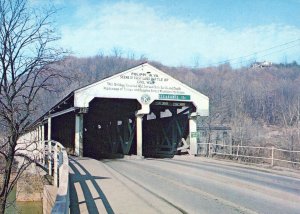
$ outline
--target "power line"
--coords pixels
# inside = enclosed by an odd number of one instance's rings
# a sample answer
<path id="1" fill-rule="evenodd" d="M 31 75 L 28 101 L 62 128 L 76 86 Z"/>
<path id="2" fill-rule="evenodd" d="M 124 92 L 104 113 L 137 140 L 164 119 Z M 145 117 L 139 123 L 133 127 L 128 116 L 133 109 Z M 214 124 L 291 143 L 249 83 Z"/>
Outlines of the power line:
<path id="1" fill-rule="evenodd" d="M 290 49 L 295 47 L 299 45 L 299 44 L 291 46 L 275 51 L 271 52 L 261 56 L 259 57 L 263 57 L 271 55 L 277 53 Z M 253 59 L 246 59 L 248 60 L 244 60 L 243 63 L 251 62 Z M 240 63 L 241 62 L 237 62 L 235 63 L 231 63 L 231 65 L 236 65 Z"/>
<path id="2" fill-rule="evenodd" d="M 300 38 L 299 38 L 295 40 L 294 40 L 281 44 L 265 49 L 246 55 L 221 61 L 215 63 L 211 63 L 207 65 L 201 65 L 198 67 L 205 67 L 214 65 L 218 65 L 231 62 L 231 61 L 242 60 L 245 58 L 248 58 L 252 56 L 256 56 L 261 53 L 267 52 L 274 49 L 285 46 L 292 44 L 296 42 L 300 42 Z M 264 57 L 275 53 L 280 52 L 284 50 L 292 48 L 297 46 L 300 45 L 300 43 L 292 46 L 287 47 L 289 48 L 282 49 L 266 54 L 260 57 Z M 247 59 L 249 60 L 245 60 L 245 62 L 249 62 L 253 59 Z M 236 62 L 238 63 L 231 63 L 229 64 L 236 65 L 234 64 L 238 64 L 241 62 Z"/>

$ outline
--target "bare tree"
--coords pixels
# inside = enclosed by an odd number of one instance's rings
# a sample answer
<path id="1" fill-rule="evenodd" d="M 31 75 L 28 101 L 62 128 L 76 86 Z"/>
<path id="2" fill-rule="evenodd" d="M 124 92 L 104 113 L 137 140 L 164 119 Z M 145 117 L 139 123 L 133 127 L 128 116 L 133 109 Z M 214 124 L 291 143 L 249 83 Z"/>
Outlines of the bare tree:
<path id="1" fill-rule="evenodd" d="M 32 116 L 39 106 L 36 100 L 37 94 L 43 89 L 50 89 L 52 80 L 60 75 L 52 64 L 62 59 L 64 51 L 55 47 L 53 43 L 59 39 L 56 35 L 51 20 L 56 9 L 39 10 L 30 8 L 27 0 L 0 0 L 0 125 L 3 130 L 0 145 L 0 159 L 4 160 L 0 170 L 0 181 L 3 180 L 0 184 L 0 213 L 3 214 L 7 205 L 7 198 L 22 173 L 31 162 L 24 160 L 23 164 L 12 175 L 12 170 L 14 166 L 15 158 L 21 155 L 16 147 L 18 141 L 22 135 L 26 133 L 33 118 Z"/>

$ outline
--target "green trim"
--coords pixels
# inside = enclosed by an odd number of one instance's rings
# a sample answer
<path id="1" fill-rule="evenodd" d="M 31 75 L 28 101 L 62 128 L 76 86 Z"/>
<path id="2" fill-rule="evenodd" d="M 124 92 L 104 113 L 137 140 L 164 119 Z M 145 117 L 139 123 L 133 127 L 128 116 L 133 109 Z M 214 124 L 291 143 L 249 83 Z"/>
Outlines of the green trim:
<path id="1" fill-rule="evenodd" d="M 164 100 L 164 99 L 171 100 L 190 100 L 191 98 L 191 96 L 189 95 L 184 95 L 168 94 L 159 94 L 159 99 Z"/>

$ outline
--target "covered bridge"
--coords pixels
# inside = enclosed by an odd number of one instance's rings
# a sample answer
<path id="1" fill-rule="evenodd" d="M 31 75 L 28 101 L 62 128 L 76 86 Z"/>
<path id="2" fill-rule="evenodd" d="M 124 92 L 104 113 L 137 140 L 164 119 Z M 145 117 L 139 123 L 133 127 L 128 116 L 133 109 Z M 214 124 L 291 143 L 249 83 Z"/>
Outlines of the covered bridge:
<path id="1" fill-rule="evenodd" d="M 42 139 L 58 141 L 67 148 L 69 153 L 79 156 L 85 156 L 99 158 L 119 157 L 125 155 L 135 155 L 147 157 L 172 157 L 183 144 L 188 145 L 191 154 L 197 154 L 197 116 L 208 116 L 209 108 L 209 98 L 147 63 L 143 64 L 79 89 L 72 92 L 52 108 L 42 117 L 35 124 L 40 134 Z"/>

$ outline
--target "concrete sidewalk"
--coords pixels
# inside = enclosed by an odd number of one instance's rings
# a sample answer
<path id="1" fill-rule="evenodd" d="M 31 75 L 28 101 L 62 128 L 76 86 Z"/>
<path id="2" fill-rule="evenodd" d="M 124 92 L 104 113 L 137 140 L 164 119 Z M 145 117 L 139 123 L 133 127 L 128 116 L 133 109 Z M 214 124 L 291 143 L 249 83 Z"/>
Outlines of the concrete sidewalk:
<path id="1" fill-rule="evenodd" d="M 175 206 L 166 202 L 138 185 L 107 166 L 103 162 L 88 158 L 78 158 L 70 157 L 70 213 L 121 213 L 119 214 L 133 213 L 181 213 Z"/>

